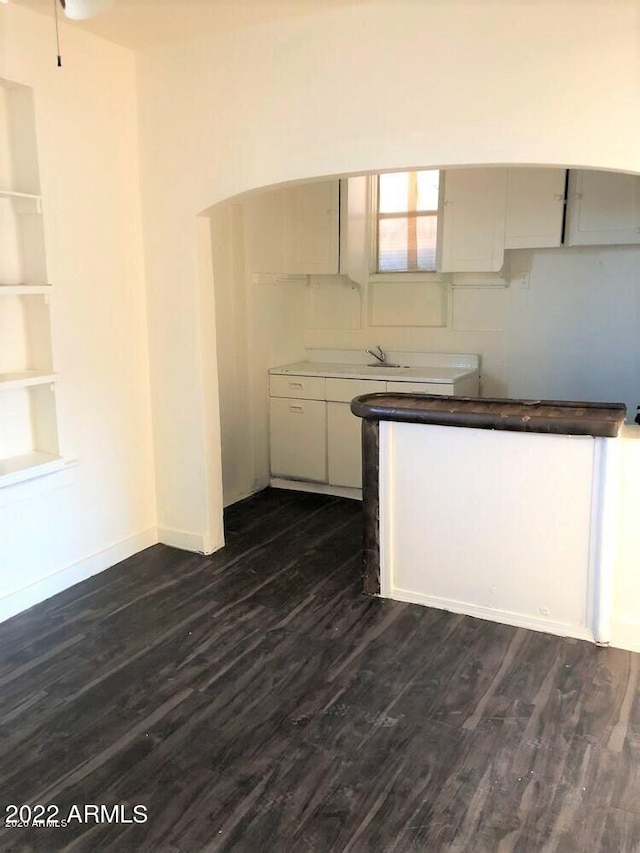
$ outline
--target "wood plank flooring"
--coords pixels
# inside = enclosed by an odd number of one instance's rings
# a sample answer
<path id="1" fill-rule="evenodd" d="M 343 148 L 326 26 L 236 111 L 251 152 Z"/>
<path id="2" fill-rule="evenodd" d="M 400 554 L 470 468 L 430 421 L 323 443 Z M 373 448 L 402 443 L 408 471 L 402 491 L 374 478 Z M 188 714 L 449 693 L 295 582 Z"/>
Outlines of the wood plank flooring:
<path id="1" fill-rule="evenodd" d="M 158 545 L 0 625 L 0 809 L 4 821 L 6 804 L 56 804 L 64 817 L 72 805 L 99 804 L 147 807 L 148 820 L 142 824 L 71 823 L 68 827 L 0 828 L 0 850 L 227 851 L 258 853 L 348 851 L 352 853 L 555 851 L 575 853 L 640 851 L 640 655 L 361 595 L 361 506 L 353 501 L 269 490 L 231 508 L 226 515 L 227 547 L 208 558 Z"/>

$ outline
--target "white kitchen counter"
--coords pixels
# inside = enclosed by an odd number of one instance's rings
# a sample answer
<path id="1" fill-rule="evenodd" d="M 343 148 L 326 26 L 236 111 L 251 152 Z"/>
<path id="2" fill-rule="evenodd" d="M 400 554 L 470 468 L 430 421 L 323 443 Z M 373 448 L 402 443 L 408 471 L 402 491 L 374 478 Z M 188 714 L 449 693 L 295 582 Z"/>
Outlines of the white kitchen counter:
<path id="1" fill-rule="evenodd" d="M 306 361 L 302 361 L 278 367 L 272 368 L 269 372 L 273 375 L 321 376 L 329 378 L 376 380 L 399 382 L 412 382 L 419 381 L 433 383 L 451 384 L 478 374 L 478 370 L 469 367 L 451 366 L 402 366 L 397 368 L 348 363 L 341 363 Z"/>
<path id="2" fill-rule="evenodd" d="M 308 349 L 306 360 L 272 368 L 269 372 L 273 375 L 317 376 L 340 379 L 354 379 L 414 383 L 418 382 L 450 385 L 465 380 L 479 379 L 479 356 L 472 354 L 413 352 L 390 350 L 386 352 L 388 363 L 401 365 L 395 368 L 374 364 L 374 358 L 362 349 L 354 350 Z"/>
<path id="3" fill-rule="evenodd" d="M 270 444 L 271 486 L 293 488 L 360 499 L 362 479 L 361 422 L 351 413 L 350 402 L 359 395 L 384 392 L 449 397 L 455 396 L 473 398 L 479 394 L 479 356 L 467 354 L 402 352 L 390 350 L 386 354 L 388 361 L 402 366 L 393 368 L 370 363 L 373 357 L 364 350 L 309 349 L 305 360 L 271 368 L 269 372 L 270 414 Z"/>

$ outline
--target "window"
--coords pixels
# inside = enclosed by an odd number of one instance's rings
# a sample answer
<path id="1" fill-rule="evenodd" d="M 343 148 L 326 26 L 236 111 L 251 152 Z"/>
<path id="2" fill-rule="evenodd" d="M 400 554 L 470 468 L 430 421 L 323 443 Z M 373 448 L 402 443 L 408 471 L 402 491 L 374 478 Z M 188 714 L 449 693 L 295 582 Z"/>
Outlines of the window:
<path id="1" fill-rule="evenodd" d="M 378 179 L 376 222 L 376 273 L 411 272 L 433 272 L 436 268 L 437 223 L 439 190 L 439 171 L 435 170 L 379 174 Z"/>

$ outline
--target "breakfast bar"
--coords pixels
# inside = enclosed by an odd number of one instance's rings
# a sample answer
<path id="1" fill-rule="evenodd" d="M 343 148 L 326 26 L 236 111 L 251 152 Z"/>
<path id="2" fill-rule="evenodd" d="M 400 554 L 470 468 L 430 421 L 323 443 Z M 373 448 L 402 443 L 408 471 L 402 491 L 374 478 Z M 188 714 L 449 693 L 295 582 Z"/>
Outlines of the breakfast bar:
<path id="1" fill-rule="evenodd" d="M 363 420 L 364 592 L 554 633 L 609 643 L 618 526 L 616 522 L 621 480 L 621 432 L 626 412 L 625 404 L 534 400 L 493 399 L 381 393 L 358 396 L 351 403 L 352 412 Z"/>

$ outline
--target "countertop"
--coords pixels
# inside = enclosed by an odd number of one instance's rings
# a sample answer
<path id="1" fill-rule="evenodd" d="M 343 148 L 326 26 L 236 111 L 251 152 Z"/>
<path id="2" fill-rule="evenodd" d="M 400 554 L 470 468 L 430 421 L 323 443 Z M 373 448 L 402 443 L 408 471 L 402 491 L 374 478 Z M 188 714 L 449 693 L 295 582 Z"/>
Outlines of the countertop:
<path id="1" fill-rule="evenodd" d="M 417 381 L 433 383 L 451 384 L 465 378 L 477 374 L 477 370 L 466 367 L 440 367 L 420 366 L 382 367 L 357 364 L 302 361 L 297 363 L 271 368 L 269 374 L 277 375 L 321 376 L 331 378 L 337 378 L 392 381 L 402 382 Z"/>
<path id="2" fill-rule="evenodd" d="M 600 437 L 616 437 L 623 424 L 626 413 L 626 404 L 561 401 L 498 399 L 488 399 L 423 395 L 379 393 L 359 396 L 352 401 L 351 409 L 354 414 L 364 419 L 377 421 L 382 420 L 424 424 L 523 432 Z"/>

